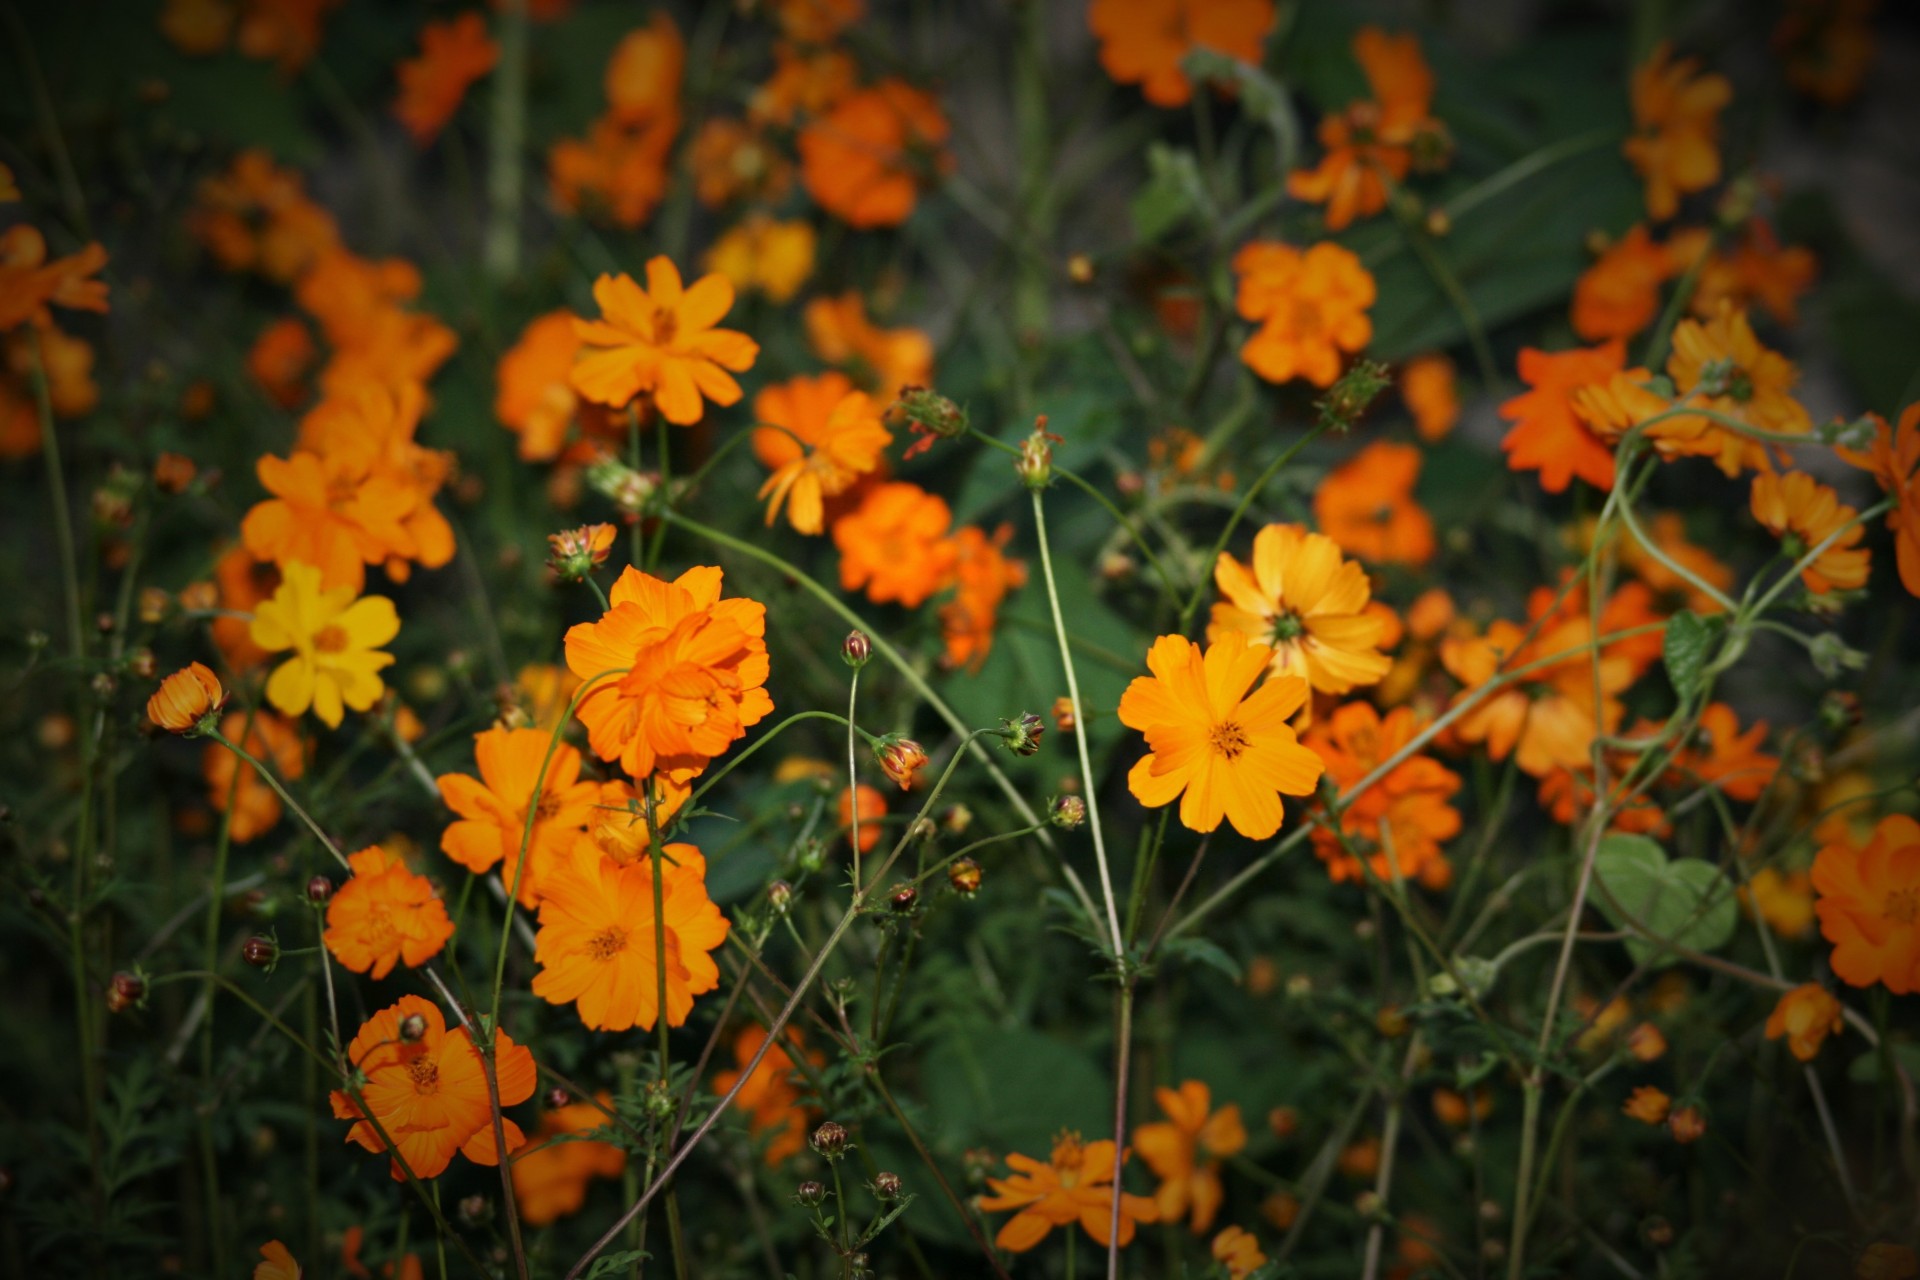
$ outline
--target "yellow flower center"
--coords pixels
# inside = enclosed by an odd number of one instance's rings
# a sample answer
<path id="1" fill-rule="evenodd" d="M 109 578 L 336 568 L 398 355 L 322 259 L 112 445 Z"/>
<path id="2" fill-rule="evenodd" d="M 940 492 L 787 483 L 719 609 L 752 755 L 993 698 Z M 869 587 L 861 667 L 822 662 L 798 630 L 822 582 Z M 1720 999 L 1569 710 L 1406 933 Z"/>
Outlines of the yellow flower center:
<path id="1" fill-rule="evenodd" d="M 1215 753 L 1223 756 L 1229 761 L 1235 760 L 1250 744 L 1250 740 L 1244 729 L 1233 721 L 1228 721 L 1215 726 L 1210 735 L 1210 745 Z"/>
<path id="2" fill-rule="evenodd" d="M 1902 925 L 1911 926 L 1920 920 L 1920 888 L 1909 887 L 1888 893 L 1882 913 L 1885 920 Z"/>
<path id="3" fill-rule="evenodd" d="M 588 939 L 586 946 L 588 956 L 595 961 L 604 962 L 609 961 L 626 949 L 630 932 L 622 926 L 612 926 L 594 935 Z"/>
<path id="4" fill-rule="evenodd" d="M 317 652 L 330 654 L 344 652 L 350 646 L 350 638 L 346 630 L 337 624 L 330 623 L 323 627 L 314 637 L 314 647 Z"/>
<path id="5" fill-rule="evenodd" d="M 1270 625 L 1270 640 L 1276 646 L 1297 639 L 1305 630 L 1305 624 L 1297 614 L 1290 612 L 1281 612 L 1274 617 Z"/>
<path id="6" fill-rule="evenodd" d="M 423 1055 L 414 1059 L 408 1066 L 408 1071 L 413 1081 L 417 1093 L 427 1094 L 438 1092 L 438 1074 L 437 1063 L 427 1056 Z"/>

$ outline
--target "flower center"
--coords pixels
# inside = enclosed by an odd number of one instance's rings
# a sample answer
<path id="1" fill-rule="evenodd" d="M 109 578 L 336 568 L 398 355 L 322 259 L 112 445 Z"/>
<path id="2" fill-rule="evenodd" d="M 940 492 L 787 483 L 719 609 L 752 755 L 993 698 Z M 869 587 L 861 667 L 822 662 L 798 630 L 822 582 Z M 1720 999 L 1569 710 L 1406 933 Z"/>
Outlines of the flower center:
<path id="1" fill-rule="evenodd" d="M 1319 334 L 1323 328 L 1322 308 L 1318 299 L 1303 299 L 1295 299 L 1292 305 L 1292 324 L 1296 335 L 1303 336 Z"/>
<path id="2" fill-rule="evenodd" d="M 1898 924 L 1910 926 L 1920 920 L 1920 888 L 1905 888 L 1888 893 L 1882 913 L 1884 919 Z"/>
<path id="3" fill-rule="evenodd" d="M 318 652 L 331 654 L 343 652 L 349 647 L 350 639 L 345 629 L 336 624 L 329 623 L 314 636 L 314 647 Z"/>
<path id="4" fill-rule="evenodd" d="M 1250 741 L 1244 729 L 1233 721 L 1228 721 L 1215 726 L 1210 735 L 1209 744 L 1216 753 L 1223 756 L 1230 762 L 1236 759 L 1250 745 Z"/>
<path id="5" fill-rule="evenodd" d="M 437 1063 L 423 1054 L 412 1061 L 407 1068 L 417 1093 L 425 1094 L 437 1092 L 438 1080 Z"/>
<path id="6" fill-rule="evenodd" d="M 1296 614 L 1289 612 L 1283 612 L 1273 617 L 1270 628 L 1270 636 L 1275 645 L 1295 640 L 1305 632 L 1304 621 Z"/>
<path id="7" fill-rule="evenodd" d="M 1709 396 L 1718 397 L 1724 396 L 1743 403 L 1752 399 L 1754 388 L 1750 375 L 1730 358 L 1723 357 L 1705 362 L 1700 369 L 1699 389 Z"/>
<path id="8" fill-rule="evenodd" d="M 585 945 L 590 959 L 601 962 L 607 962 L 626 949 L 630 932 L 622 926 L 612 926 L 591 936 Z"/>
<path id="9" fill-rule="evenodd" d="M 654 340 L 656 345 L 671 346 L 677 338 L 678 322 L 677 312 L 664 307 L 656 307 L 654 314 Z"/>

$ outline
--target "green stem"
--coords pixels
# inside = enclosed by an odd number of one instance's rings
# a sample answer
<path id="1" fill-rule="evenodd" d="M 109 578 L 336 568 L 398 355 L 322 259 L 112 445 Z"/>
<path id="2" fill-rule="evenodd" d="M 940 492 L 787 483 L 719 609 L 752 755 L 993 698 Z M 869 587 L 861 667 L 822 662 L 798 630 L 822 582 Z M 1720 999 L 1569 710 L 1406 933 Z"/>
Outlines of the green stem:
<path id="1" fill-rule="evenodd" d="M 228 739 L 216 728 L 208 728 L 204 735 L 224 746 L 254 768 L 257 774 L 268 783 L 289 810 L 296 814 L 341 866 L 352 873 L 351 863 L 334 842 L 300 804 L 291 796 L 273 773 L 263 763 L 242 747 Z"/>
<path id="2" fill-rule="evenodd" d="M 1237 504 L 1206 558 L 1200 562 L 1195 586 L 1180 614 L 1178 629 L 1182 634 L 1189 628 L 1200 601 L 1212 579 L 1212 569 L 1225 549 L 1237 527 L 1257 497 L 1286 464 L 1326 429 L 1323 424 L 1316 423 L 1299 439 L 1279 454 L 1250 486 Z"/>
<path id="3" fill-rule="evenodd" d="M 500 0 L 495 28 L 500 53 L 494 72 L 487 189 L 490 208 L 482 260 L 488 275 L 496 284 L 510 281 L 519 269 L 520 227 L 529 31 L 527 0 Z"/>

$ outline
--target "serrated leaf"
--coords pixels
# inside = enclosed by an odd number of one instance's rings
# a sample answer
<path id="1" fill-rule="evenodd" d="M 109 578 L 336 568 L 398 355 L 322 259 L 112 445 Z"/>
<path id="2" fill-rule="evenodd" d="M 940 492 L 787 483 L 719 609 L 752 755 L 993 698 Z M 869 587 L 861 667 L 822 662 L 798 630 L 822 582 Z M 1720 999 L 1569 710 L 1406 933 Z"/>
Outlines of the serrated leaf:
<path id="1" fill-rule="evenodd" d="M 1635 961 L 1662 968 L 1676 960 L 1652 939 L 1663 939 L 1695 951 L 1713 951 L 1731 939 L 1737 923 L 1737 907 L 1729 884 L 1716 866 L 1699 858 L 1670 860 L 1659 844 L 1644 836 L 1613 833 L 1604 838 L 1594 860 L 1595 904 L 1610 921 L 1624 929 L 1644 928 L 1648 936 L 1633 935 L 1624 942 Z"/>
<path id="2" fill-rule="evenodd" d="M 1242 969 L 1224 949 L 1206 939 L 1185 937 L 1173 940 L 1165 946 L 1165 952 L 1170 957 L 1208 966 L 1217 970 L 1237 984 L 1243 980 L 1244 974 Z"/>
<path id="3" fill-rule="evenodd" d="M 639 1262 L 651 1259 L 651 1254 L 644 1250 L 629 1250 L 603 1255 L 596 1260 L 587 1274 L 586 1280 L 602 1280 L 629 1269 Z"/>
<path id="4" fill-rule="evenodd" d="M 1671 616 L 1665 630 L 1663 657 L 1669 678 L 1678 696 L 1684 701 L 1690 701 L 1699 691 L 1706 662 L 1725 625 L 1720 617 L 1705 618 L 1689 609 Z"/>

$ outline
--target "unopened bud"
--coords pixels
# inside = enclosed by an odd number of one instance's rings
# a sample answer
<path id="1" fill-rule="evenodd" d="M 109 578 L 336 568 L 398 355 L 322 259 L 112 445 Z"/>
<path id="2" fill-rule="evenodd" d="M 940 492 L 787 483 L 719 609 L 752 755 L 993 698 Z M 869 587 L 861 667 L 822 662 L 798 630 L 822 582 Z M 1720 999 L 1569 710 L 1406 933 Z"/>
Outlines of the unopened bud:
<path id="1" fill-rule="evenodd" d="M 1271 1109 L 1267 1117 L 1269 1129 L 1276 1138 L 1284 1141 L 1297 1132 L 1299 1125 L 1299 1114 L 1296 1108 L 1289 1106 L 1282 1106 Z"/>
<path id="2" fill-rule="evenodd" d="M 793 895 L 793 887 L 788 881 L 782 879 L 771 882 L 767 889 L 767 898 L 769 906 L 776 914 L 784 915 L 791 909 Z"/>
<path id="3" fill-rule="evenodd" d="M 894 913 L 903 915 L 911 913 L 917 904 L 919 894 L 917 889 L 909 884 L 901 884 L 892 889 L 889 894 L 889 905 Z"/>
<path id="4" fill-rule="evenodd" d="M 572 1096 L 567 1089 L 556 1086 L 548 1091 L 544 1099 L 546 1106 L 550 1109 L 558 1109 L 570 1104 Z"/>
<path id="5" fill-rule="evenodd" d="M 244 962 L 252 967 L 271 970 L 279 959 L 280 949 L 277 942 L 273 937 L 265 935 L 256 935 L 249 938 L 243 945 L 241 954 Z"/>
<path id="6" fill-rule="evenodd" d="M 1077 721 L 1074 701 L 1066 696 L 1060 696 L 1054 702 L 1051 709 L 1056 729 L 1063 734 L 1075 731 Z"/>
<path id="7" fill-rule="evenodd" d="M 115 974 L 110 981 L 106 995 L 106 1003 L 110 1012 L 117 1014 L 144 1003 L 147 987 L 144 977 L 135 973 L 122 971 Z"/>
<path id="8" fill-rule="evenodd" d="M 493 1218 L 492 1203 L 485 1195 L 475 1194 L 463 1198 L 459 1201 L 457 1209 L 458 1219 L 461 1224 L 470 1228 L 485 1226 Z"/>
<path id="9" fill-rule="evenodd" d="M 1706 1121 L 1697 1107 L 1690 1106 L 1672 1110 L 1667 1119 L 1668 1126 L 1675 1141 L 1684 1145 L 1698 1141 L 1707 1131 Z"/>
<path id="10" fill-rule="evenodd" d="M 562 531 L 548 536 L 550 549 L 549 564 L 563 581 L 582 581 L 590 575 L 593 569 L 605 563 L 617 533 L 613 524 L 599 523 Z"/>
<path id="11" fill-rule="evenodd" d="M 911 431 L 919 437 L 905 452 L 903 457 L 910 458 L 931 448 L 937 439 L 952 439 L 964 436 L 970 428 L 967 412 L 948 398 L 927 387 L 910 386 L 903 388 L 898 403 Z"/>
<path id="12" fill-rule="evenodd" d="M 810 1144 L 816 1153 L 829 1160 L 835 1160 L 844 1155 L 849 1145 L 849 1133 L 843 1126 L 833 1121 L 826 1121 L 819 1125 L 811 1135 Z"/>
<path id="13" fill-rule="evenodd" d="M 813 1208 L 822 1204 L 826 1196 L 826 1188 L 820 1181 L 808 1180 L 799 1184 L 794 1195 L 795 1202 L 803 1207 Z"/>
<path id="14" fill-rule="evenodd" d="M 971 810 L 964 804 L 955 804 L 945 809 L 940 821 L 940 828 L 949 835 L 961 835 L 971 827 L 974 816 Z"/>
<path id="15" fill-rule="evenodd" d="M 919 771 L 927 765 L 928 758 L 923 748 L 914 740 L 889 734 L 876 750 L 876 759 L 884 773 L 903 790 L 911 790 Z"/>
<path id="16" fill-rule="evenodd" d="M 899 1199 L 903 1192 L 903 1182 L 897 1174 L 887 1171 L 877 1173 L 871 1185 L 874 1195 L 883 1202 L 889 1202 Z"/>
<path id="17" fill-rule="evenodd" d="M 1021 481 L 1030 490 L 1045 489 L 1052 482 L 1052 444 L 1060 441 L 1061 437 L 1048 432 L 1046 415 L 1039 415 L 1033 432 L 1020 444 L 1015 470 Z"/>
<path id="18" fill-rule="evenodd" d="M 947 874 L 950 886 L 957 892 L 966 897 L 972 897 L 980 889 L 983 879 L 983 872 L 979 863 L 970 857 L 961 857 L 948 866 Z"/>
<path id="19" fill-rule="evenodd" d="M 404 1042 L 415 1043 L 425 1039 L 429 1025 L 423 1015 L 415 1013 L 402 1018 L 398 1027 L 399 1038 Z"/>
<path id="20" fill-rule="evenodd" d="M 323 875 L 315 875 L 307 883 L 304 890 L 307 901 L 316 906 L 323 905 L 332 897 L 333 885 L 330 879 Z"/>
<path id="21" fill-rule="evenodd" d="M 142 622 L 151 625 L 161 622 L 172 604 L 172 597 L 164 589 L 149 586 L 141 589 L 138 598 L 137 615 Z"/>
<path id="22" fill-rule="evenodd" d="M 1010 751 L 1019 756 L 1031 756 L 1038 752 L 1045 725 L 1038 715 L 1024 711 L 1017 719 L 1001 719 L 999 735 Z"/>
<path id="23" fill-rule="evenodd" d="M 1315 404 L 1320 423 L 1325 428 L 1343 432 L 1355 425 L 1375 398 L 1391 384 L 1388 367 L 1376 361 L 1363 358 L 1356 361 Z"/>
<path id="24" fill-rule="evenodd" d="M 872 644 L 870 638 L 863 632 L 856 630 L 849 633 L 843 642 L 841 654 L 847 665 L 857 670 L 865 666 L 872 656 Z"/>
<path id="25" fill-rule="evenodd" d="M 1078 828 L 1086 822 L 1087 811 L 1085 802 L 1080 796 L 1066 795 L 1055 798 L 1051 803 L 1048 818 L 1051 825 L 1069 830 Z"/>

